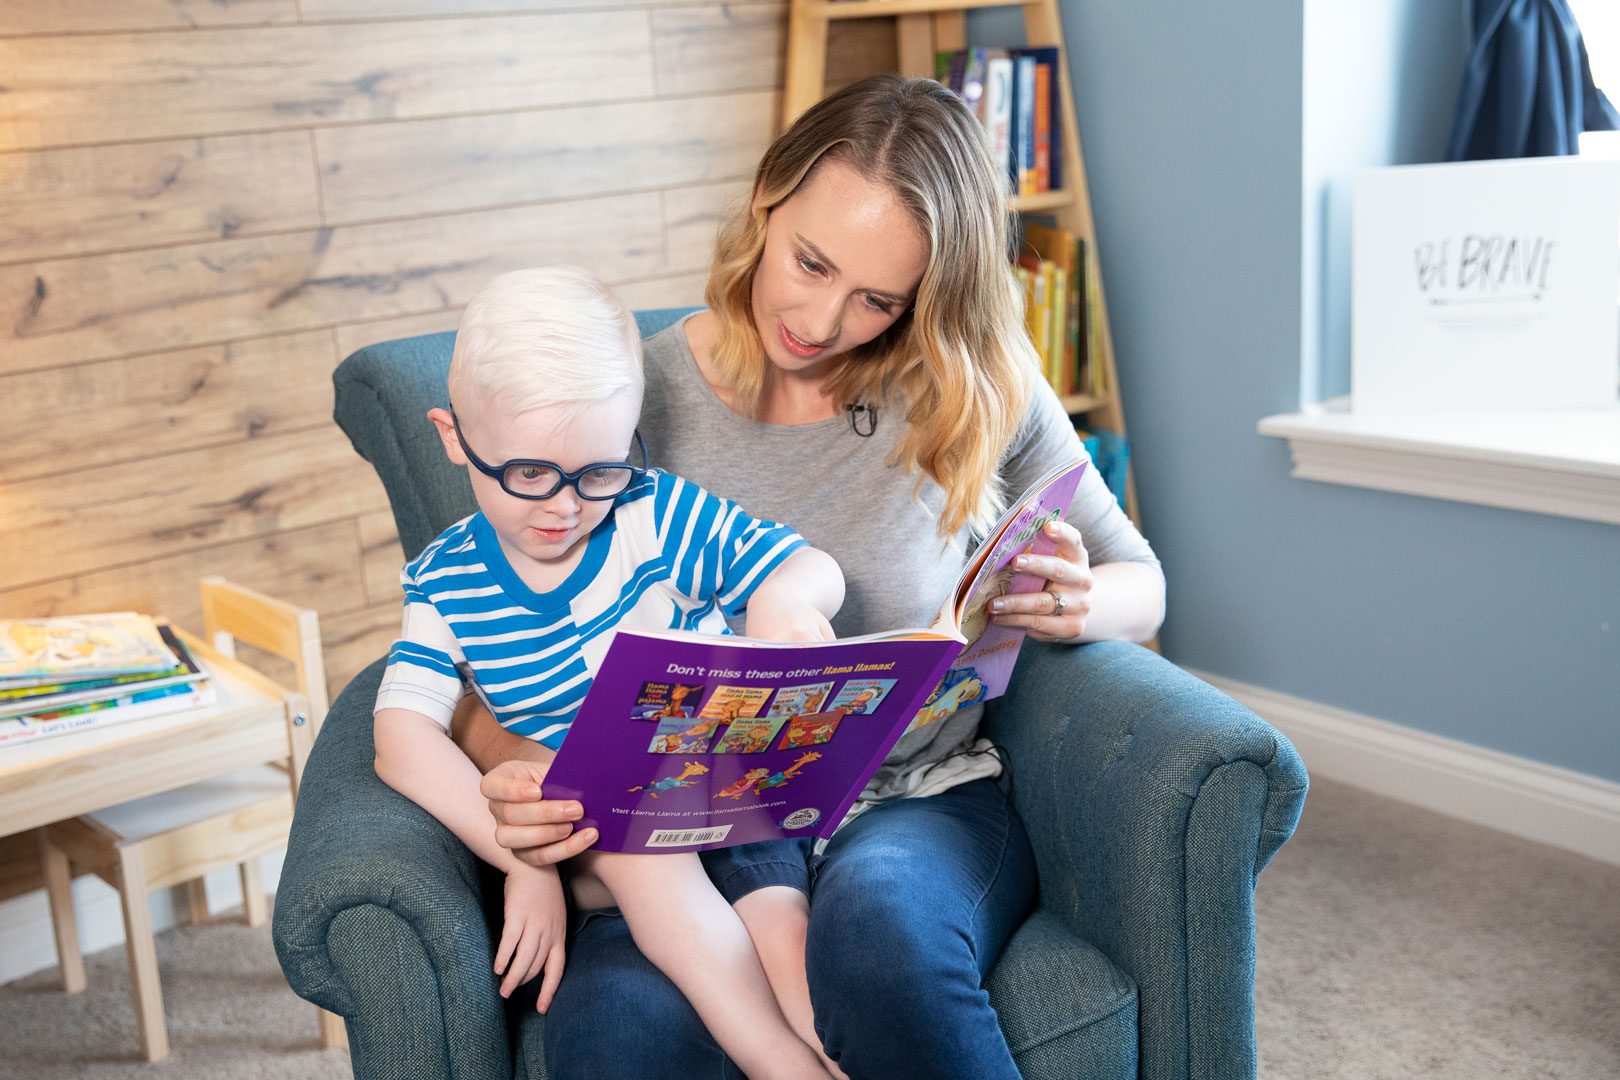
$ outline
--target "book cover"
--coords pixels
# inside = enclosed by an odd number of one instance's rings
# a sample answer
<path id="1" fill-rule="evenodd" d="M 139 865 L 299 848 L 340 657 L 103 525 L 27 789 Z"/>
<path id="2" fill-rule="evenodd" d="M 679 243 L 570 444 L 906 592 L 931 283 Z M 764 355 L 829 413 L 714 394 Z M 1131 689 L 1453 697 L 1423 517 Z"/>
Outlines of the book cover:
<path id="1" fill-rule="evenodd" d="M 0 684 L 12 688 L 92 678 L 161 671 L 179 666 L 179 661 L 164 642 L 152 617 L 126 612 L 34 619 L 0 620 Z"/>
<path id="2" fill-rule="evenodd" d="M 966 51 L 966 62 L 961 90 L 962 97 L 982 125 L 985 117 L 984 93 L 988 62 L 988 50 L 984 48 L 971 48 Z"/>
<path id="3" fill-rule="evenodd" d="M 1046 474 L 989 530 L 931 625 L 827 642 L 779 643 L 678 631 L 618 630 L 543 785 L 547 799 L 577 799 L 586 809 L 579 826 L 599 829 L 599 850 L 645 852 L 706 849 L 781 837 L 830 836 L 905 731 L 938 721 L 964 705 L 1001 695 L 1009 681 L 1025 631 L 990 624 L 986 605 L 995 595 L 1041 589 L 1043 579 L 1011 571 L 1011 560 L 1023 552 L 1049 553 L 1053 548 L 1042 527 L 1067 509 L 1087 463 L 1076 459 Z M 691 687 L 682 700 L 703 696 L 696 715 L 649 716 L 649 706 L 670 704 L 676 686 Z"/>
<path id="4" fill-rule="evenodd" d="M 61 709 L 68 706 L 117 699 L 134 692 L 178 685 L 191 685 L 206 681 L 207 673 L 200 668 L 179 639 L 168 626 L 159 624 L 158 631 L 164 643 L 181 662 L 174 667 L 156 672 L 44 685 L 10 691 L 7 696 L 0 696 L 0 719 Z"/>

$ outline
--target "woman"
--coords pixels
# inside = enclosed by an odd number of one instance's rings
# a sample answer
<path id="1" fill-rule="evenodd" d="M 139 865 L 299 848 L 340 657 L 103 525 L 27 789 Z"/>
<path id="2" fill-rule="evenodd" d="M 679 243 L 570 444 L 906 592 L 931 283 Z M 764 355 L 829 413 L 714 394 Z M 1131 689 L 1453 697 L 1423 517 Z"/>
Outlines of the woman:
<path id="1" fill-rule="evenodd" d="M 766 151 L 751 198 L 721 230 L 706 295 L 710 307 L 646 341 L 647 395 L 641 427 L 656 462 L 775 520 L 788 521 L 842 565 L 848 594 L 833 627 L 842 636 L 928 623 L 961 569 L 974 538 L 1018 492 L 1053 465 L 1082 453 L 1069 420 L 1039 374 L 1008 260 L 1007 178 L 988 153 L 976 120 L 958 99 L 933 81 L 879 75 L 815 105 Z M 873 780 L 858 810 L 812 862 L 811 903 L 790 888 L 761 888 L 742 903 L 781 904 L 806 918 L 809 995 L 826 1052 L 852 1078 L 1018 1076 L 981 982 L 1035 896 L 1033 860 L 1022 826 L 996 781 L 1001 762 L 976 731 L 983 707 L 975 703 L 907 732 Z M 553 1076 L 713 1075 L 720 1055 L 680 996 L 635 949 L 619 917 L 595 912 L 578 926 L 566 974 L 546 1022 L 547 1061 Z M 990 617 L 1052 642 L 1150 638 L 1162 620 L 1164 584 L 1156 558 L 1091 469 L 1066 520 L 1051 526 L 1057 554 L 1028 564 L 1050 581 L 1047 591 L 999 599 Z M 524 765 L 527 741 L 505 734 L 485 715 L 467 723 L 463 746 L 483 770 L 499 841 L 536 864 L 568 859 L 595 840 L 593 829 L 571 834 L 579 804 L 539 801 L 537 776 Z"/>

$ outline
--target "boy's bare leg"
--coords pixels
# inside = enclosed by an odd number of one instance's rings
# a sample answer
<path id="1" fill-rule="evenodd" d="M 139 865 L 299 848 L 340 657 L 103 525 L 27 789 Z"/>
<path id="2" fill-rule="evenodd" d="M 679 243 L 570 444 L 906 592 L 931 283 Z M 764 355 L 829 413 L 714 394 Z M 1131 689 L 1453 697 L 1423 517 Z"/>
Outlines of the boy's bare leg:
<path id="1" fill-rule="evenodd" d="M 806 970 L 806 946 L 809 910 L 807 897 L 797 889 L 786 886 L 768 886 L 751 892 L 736 902 L 735 909 L 748 932 L 778 1003 L 792 1028 L 817 1054 L 826 1070 L 838 1080 L 846 1080 L 844 1074 L 826 1054 L 815 1031 Z"/>
<path id="2" fill-rule="evenodd" d="M 575 860 L 576 871 L 596 876 L 612 895 L 642 953 L 680 989 L 725 1053 L 753 1080 L 826 1080 L 828 1073 L 819 1056 L 785 1019 L 742 919 L 715 889 L 696 854 L 636 855 L 589 853 Z"/>

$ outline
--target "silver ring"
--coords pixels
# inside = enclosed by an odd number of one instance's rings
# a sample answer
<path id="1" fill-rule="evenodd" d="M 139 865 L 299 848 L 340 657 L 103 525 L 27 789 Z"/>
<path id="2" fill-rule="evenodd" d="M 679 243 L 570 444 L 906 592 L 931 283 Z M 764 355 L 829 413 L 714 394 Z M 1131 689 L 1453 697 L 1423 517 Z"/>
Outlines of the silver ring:
<path id="1" fill-rule="evenodd" d="M 1055 616 L 1061 616 L 1066 609 L 1069 603 L 1069 599 L 1067 595 L 1048 589 L 1047 592 L 1053 599 L 1054 609 L 1052 613 Z"/>

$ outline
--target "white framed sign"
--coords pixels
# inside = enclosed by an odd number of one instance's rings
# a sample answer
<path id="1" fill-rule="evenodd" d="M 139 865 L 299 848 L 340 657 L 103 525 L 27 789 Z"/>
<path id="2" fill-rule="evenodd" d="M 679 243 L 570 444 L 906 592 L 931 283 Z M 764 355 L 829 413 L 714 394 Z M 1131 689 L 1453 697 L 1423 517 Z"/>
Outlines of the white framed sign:
<path id="1" fill-rule="evenodd" d="M 1620 161 L 1545 158 L 1370 169 L 1357 173 L 1352 238 L 1352 407 L 1357 413 L 1554 410 L 1615 406 L 1620 385 Z"/>

